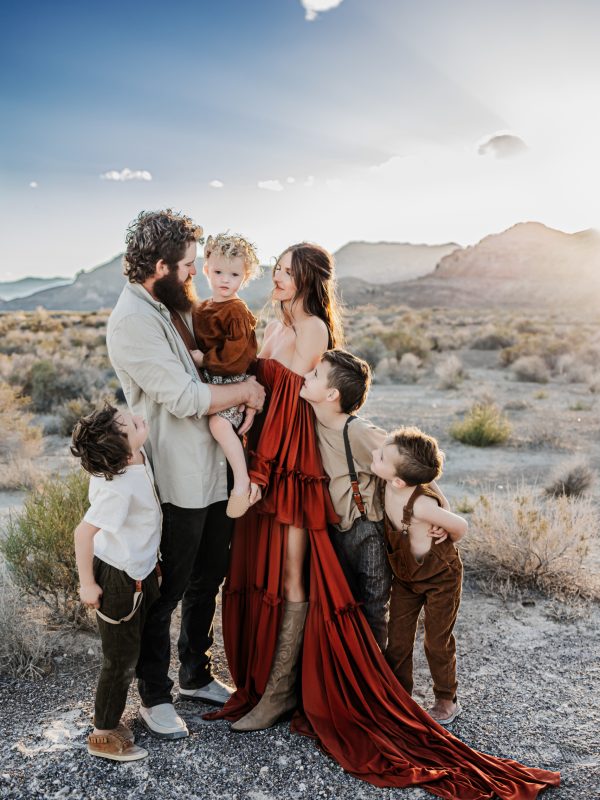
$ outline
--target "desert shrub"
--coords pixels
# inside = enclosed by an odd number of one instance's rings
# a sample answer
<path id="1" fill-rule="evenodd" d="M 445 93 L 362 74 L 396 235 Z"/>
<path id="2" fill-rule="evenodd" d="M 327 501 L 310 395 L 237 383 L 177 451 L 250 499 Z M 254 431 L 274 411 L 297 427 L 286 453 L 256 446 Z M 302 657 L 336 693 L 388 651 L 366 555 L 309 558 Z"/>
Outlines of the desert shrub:
<path id="1" fill-rule="evenodd" d="M 486 351 L 500 350 L 504 348 L 510 347 L 515 344 L 515 337 L 505 330 L 494 328 L 486 328 L 470 342 L 470 349 Z"/>
<path id="2" fill-rule="evenodd" d="M 528 409 L 531 405 L 526 401 L 518 398 L 506 402 L 503 406 L 504 410 L 518 411 L 522 411 Z"/>
<path id="3" fill-rule="evenodd" d="M 594 373 L 592 366 L 582 361 L 570 354 L 563 354 L 557 361 L 556 370 L 557 374 L 561 376 L 569 383 L 584 383 L 588 382 Z"/>
<path id="4" fill-rule="evenodd" d="M 352 352 L 359 357 L 365 360 L 374 371 L 379 362 L 387 355 L 387 351 L 384 345 L 380 339 L 369 336 L 365 336 L 356 339 L 352 344 Z"/>
<path id="5" fill-rule="evenodd" d="M 67 356 L 45 359 L 34 362 L 30 367 L 27 375 L 22 377 L 22 391 L 31 397 L 33 410 L 43 413 L 50 411 L 71 399 L 84 398 L 91 401 L 105 385 L 109 377 L 108 371 L 103 369 L 103 357 L 97 363 L 92 357 L 83 363 L 87 356 L 85 349 L 82 353 L 72 352 Z"/>
<path id="6" fill-rule="evenodd" d="M 544 383 L 548 382 L 550 375 L 548 368 L 544 360 L 540 357 L 535 355 L 529 356 L 522 356 L 513 363 L 512 369 L 516 379 L 522 381 L 540 383 Z"/>
<path id="7" fill-rule="evenodd" d="M 400 361 L 405 353 L 411 353 L 423 360 L 428 356 L 431 350 L 431 341 L 424 333 L 416 329 L 403 329 L 384 330 L 381 335 L 381 340 L 388 350 Z"/>
<path id="8" fill-rule="evenodd" d="M 14 458 L 30 458 L 35 456 L 41 451 L 41 428 L 32 425 L 32 415 L 26 411 L 28 400 L 20 395 L 16 389 L 5 382 L 0 382 L 0 463 L 6 463 Z"/>
<path id="9" fill-rule="evenodd" d="M 438 388 L 443 389 L 454 389 L 458 387 L 466 377 L 466 373 L 460 359 L 454 355 L 450 355 L 443 361 L 438 364 L 435 369 L 435 373 L 438 379 Z"/>
<path id="10" fill-rule="evenodd" d="M 467 568 L 487 580 L 496 583 L 504 581 L 515 587 L 535 589 L 556 597 L 577 597 L 596 598 L 600 596 L 600 580 L 586 566 L 590 533 L 598 530 L 600 522 L 597 511 L 589 501 L 565 496 L 541 499 L 533 489 L 523 486 L 516 490 L 482 496 L 470 520 L 472 533 L 461 543 Z"/>
<path id="11" fill-rule="evenodd" d="M 562 496 L 573 497 L 579 497 L 583 494 L 593 485 L 595 474 L 587 461 L 579 459 L 569 461 L 559 466 L 552 475 L 549 483 L 545 488 L 546 493 L 554 497 Z"/>
<path id="12" fill-rule="evenodd" d="M 524 337 L 515 344 L 502 350 L 499 355 L 500 363 L 504 366 L 509 366 L 524 356 L 536 356 L 542 358 L 549 369 L 554 369 L 560 357 L 577 349 L 578 345 L 578 340 L 571 340 L 567 337 L 560 337 L 531 335 Z"/>
<path id="13" fill-rule="evenodd" d="M 387 357 L 382 359 L 377 366 L 374 376 L 377 383 L 413 383 L 417 382 L 420 375 L 421 360 L 415 355 L 411 353 L 405 353 L 400 360 L 393 357 Z"/>
<path id="14" fill-rule="evenodd" d="M 14 581 L 27 593 L 46 604 L 56 620 L 79 626 L 88 626 L 89 619 L 86 609 L 80 602 L 78 592 L 78 578 L 74 552 L 73 533 L 88 507 L 88 476 L 80 469 L 64 478 L 56 477 L 48 479 L 38 488 L 28 494 L 23 509 L 9 518 L 6 537 L 0 544 L 0 552 L 4 555 Z"/>
<path id="15" fill-rule="evenodd" d="M 474 446 L 489 446 L 503 443 L 509 438 L 511 431 L 510 423 L 494 403 L 487 401 L 475 403 L 467 413 L 462 421 L 454 423 L 450 429 L 450 435 L 459 442 Z"/>
<path id="16" fill-rule="evenodd" d="M 96 407 L 96 403 L 89 401 L 86 398 L 80 397 L 65 402 L 58 410 L 57 414 L 58 420 L 58 433 L 63 436 L 71 436 L 74 427 L 77 421 L 83 416 L 92 413 Z"/>
<path id="17" fill-rule="evenodd" d="M 22 593 L 12 582 L 6 568 L 0 567 L 0 673 L 18 678 L 30 679 L 39 677 L 50 670 L 50 647 L 41 621 L 35 618 L 33 611 L 24 600 Z"/>

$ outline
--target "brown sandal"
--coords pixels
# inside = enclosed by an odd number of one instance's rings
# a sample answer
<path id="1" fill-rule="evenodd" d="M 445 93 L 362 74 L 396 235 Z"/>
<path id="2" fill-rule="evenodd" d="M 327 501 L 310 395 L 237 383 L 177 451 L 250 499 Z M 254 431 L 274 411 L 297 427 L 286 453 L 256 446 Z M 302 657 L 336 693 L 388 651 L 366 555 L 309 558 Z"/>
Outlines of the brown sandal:
<path id="1" fill-rule="evenodd" d="M 89 754 L 94 756 L 101 757 L 116 761 L 125 762 L 143 759 L 148 756 L 148 751 L 136 745 L 116 729 L 106 734 L 90 734 L 87 739 L 87 749 Z"/>

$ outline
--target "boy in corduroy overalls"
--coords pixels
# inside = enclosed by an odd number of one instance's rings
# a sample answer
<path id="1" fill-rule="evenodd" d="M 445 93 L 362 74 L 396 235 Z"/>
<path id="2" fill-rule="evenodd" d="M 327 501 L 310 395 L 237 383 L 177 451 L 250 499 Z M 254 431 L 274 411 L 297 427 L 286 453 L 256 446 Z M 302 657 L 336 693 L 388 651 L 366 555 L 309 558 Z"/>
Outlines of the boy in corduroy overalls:
<path id="1" fill-rule="evenodd" d="M 456 694 L 456 651 L 453 630 L 460 602 L 462 579 L 462 563 L 455 544 L 466 534 L 468 524 L 463 518 L 441 507 L 443 499 L 428 485 L 442 474 L 443 456 L 435 439 L 416 428 L 401 428 L 388 437 L 382 447 L 373 451 L 372 472 L 385 481 L 382 491 L 386 545 L 393 573 L 387 650 L 386 657 L 396 676 L 407 692 L 413 693 L 413 653 L 418 617 L 423 607 L 425 630 L 424 647 L 432 677 L 435 703 L 428 713 L 442 725 L 449 725 L 461 711 Z"/>

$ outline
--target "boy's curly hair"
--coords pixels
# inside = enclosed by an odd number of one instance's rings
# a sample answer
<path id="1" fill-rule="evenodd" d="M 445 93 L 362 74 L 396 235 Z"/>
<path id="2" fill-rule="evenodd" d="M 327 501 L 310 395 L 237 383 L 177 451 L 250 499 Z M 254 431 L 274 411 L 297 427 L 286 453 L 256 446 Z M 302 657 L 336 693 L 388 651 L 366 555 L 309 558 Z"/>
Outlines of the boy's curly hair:
<path id="1" fill-rule="evenodd" d="M 444 453 L 440 450 L 436 439 L 426 434 L 416 427 L 403 427 L 398 429 L 391 434 L 392 442 L 397 448 L 399 457 L 396 467 L 396 475 L 410 486 L 429 483 L 441 477 L 444 459 Z"/>
<path id="2" fill-rule="evenodd" d="M 322 357 L 322 361 L 330 365 L 328 376 L 328 387 L 338 389 L 340 405 L 342 411 L 347 414 L 351 414 L 361 408 L 365 401 L 371 384 L 371 370 L 367 362 L 344 350 L 336 348 L 325 352 Z"/>
<path id="3" fill-rule="evenodd" d="M 148 278 L 154 275 L 157 262 L 162 259 L 173 269 L 184 256 L 187 245 L 191 242 L 202 242 L 203 228 L 195 224 L 189 216 L 166 209 L 166 210 L 150 212 L 142 211 L 128 227 L 126 235 L 126 251 L 124 257 L 124 272 L 130 283 L 142 283 Z"/>
<path id="4" fill-rule="evenodd" d="M 81 463 L 84 470 L 95 476 L 102 476 L 108 481 L 112 480 L 114 476 L 123 474 L 131 453 L 126 433 L 116 420 L 117 409 L 107 403 L 103 409 L 95 411 L 79 420 L 75 425 L 72 435 L 71 453 L 76 457 L 81 459 Z"/>
<path id="5" fill-rule="evenodd" d="M 225 232 L 207 238 L 204 250 L 204 257 L 207 261 L 212 253 L 217 253 L 229 259 L 238 257 L 242 257 L 244 261 L 244 284 L 259 276 L 261 271 L 255 246 L 249 241 L 240 235 Z"/>

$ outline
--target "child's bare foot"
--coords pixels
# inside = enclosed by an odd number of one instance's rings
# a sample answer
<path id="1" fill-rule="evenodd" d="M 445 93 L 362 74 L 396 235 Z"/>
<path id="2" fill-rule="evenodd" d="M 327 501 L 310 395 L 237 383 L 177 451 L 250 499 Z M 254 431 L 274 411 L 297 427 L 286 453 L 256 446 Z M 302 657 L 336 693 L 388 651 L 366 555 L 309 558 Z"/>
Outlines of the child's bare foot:
<path id="1" fill-rule="evenodd" d="M 437 698 L 435 704 L 428 712 L 435 721 L 442 725 L 448 725 L 453 722 L 460 713 L 461 713 L 462 709 L 458 701 Z"/>

